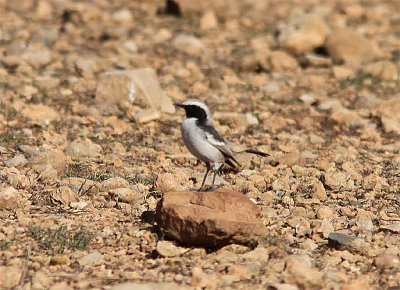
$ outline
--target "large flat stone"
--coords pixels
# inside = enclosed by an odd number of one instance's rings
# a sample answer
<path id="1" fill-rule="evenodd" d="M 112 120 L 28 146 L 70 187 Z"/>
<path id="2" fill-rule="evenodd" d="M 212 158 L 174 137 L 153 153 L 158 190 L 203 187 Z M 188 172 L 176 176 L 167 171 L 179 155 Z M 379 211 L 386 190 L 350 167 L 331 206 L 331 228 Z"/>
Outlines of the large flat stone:
<path id="1" fill-rule="evenodd" d="M 160 230 L 167 235 L 186 244 L 210 247 L 217 247 L 233 243 L 254 245 L 265 236 L 265 227 L 259 217 L 259 211 L 256 205 L 251 201 L 240 193 L 231 190 L 223 189 L 210 192 L 197 192 L 193 191 L 175 192 L 170 192 L 165 194 L 162 200 L 158 203 L 156 213 L 156 221 Z"/>

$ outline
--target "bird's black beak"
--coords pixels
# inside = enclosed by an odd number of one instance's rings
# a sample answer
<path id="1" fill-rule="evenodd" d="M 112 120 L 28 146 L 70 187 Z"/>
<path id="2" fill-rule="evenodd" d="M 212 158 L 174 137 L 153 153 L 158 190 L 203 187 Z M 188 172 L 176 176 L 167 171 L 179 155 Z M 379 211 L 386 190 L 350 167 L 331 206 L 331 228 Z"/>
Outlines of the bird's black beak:
<path id="1" fill-rule="evenodd" d="M 182 107 L 183 109 L 184 105 L 181 103 L 174 103 L 173 105 L 178 107 Z"/>

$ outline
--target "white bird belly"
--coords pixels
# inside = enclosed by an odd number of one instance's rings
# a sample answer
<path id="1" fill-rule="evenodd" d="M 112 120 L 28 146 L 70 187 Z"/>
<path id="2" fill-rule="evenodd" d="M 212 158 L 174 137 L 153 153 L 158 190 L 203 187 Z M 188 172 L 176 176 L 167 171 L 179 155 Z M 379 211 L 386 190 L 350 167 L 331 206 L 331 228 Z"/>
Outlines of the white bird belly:
<path id="1" fill-rule="evenodd" d="M 225 157 L 218 148 L 209 143 L 204 134 L 201 130 L 196 124 L 196 118 L 190 118 L 183 121 L 181 129 L 182 137 L 186 146 L 193 155 L 202 161 L 207 163 L 212 162 L 224 163 Z"/>

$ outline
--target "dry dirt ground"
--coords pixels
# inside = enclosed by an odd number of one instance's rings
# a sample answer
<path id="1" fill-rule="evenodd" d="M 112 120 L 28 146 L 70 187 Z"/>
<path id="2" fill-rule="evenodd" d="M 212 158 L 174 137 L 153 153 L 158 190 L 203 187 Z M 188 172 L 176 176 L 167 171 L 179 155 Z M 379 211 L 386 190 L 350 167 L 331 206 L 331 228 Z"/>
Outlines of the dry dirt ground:
<path id="1" fill-rule="evenodd" d="M 399 235 L 400 231 L 400 89 L 398 73 L 400 65 L 400 3 L 396 0 L 331 0 L 179 1 L 182 17 L 164 13 L 164 1 L 108 0 L 82 1 L 63 0 L 0 0 L 0 287 L 28 289 L 79 289 L 84 288 L 147 289 L 178 288 L 237 289 L 381 289 L 400 285 Z M 158 237 L 152 227 L 152 212 L 165 191 L 198 188 L 196 173 L 204 173 L 205 167 L 189 155 L 181 140 L 179 127 L 184 113 L 150 115 L 148 123 L 131 116 L 142 104 L 99 104 L 96 91 L 103 72 L 146 68 L 150 68 L 165 94 L 174 102 L 193 97 L 207 102 L 214 114 L 215 127 L 231 142 L 270 153 L 268 158 L 240 157 L 244 169 L 239 174 L 225 169 L 220 176 L 227 182 L 223 186 L 240 192 L 257 202 L 268 234 L 255 250 L 235 244 L 219 249 L 206 249 L 162 241 L 171 251 L 157 247 Z M 334 232 L 343 234 L 339 236 L 328 236 Z"/>

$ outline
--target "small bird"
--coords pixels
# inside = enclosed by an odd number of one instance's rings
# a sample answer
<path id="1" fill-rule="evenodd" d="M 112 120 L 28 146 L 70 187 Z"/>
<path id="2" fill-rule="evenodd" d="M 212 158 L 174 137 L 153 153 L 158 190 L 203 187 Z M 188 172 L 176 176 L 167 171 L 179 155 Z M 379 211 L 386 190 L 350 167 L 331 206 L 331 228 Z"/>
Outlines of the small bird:
<path id="1" fill-rule="evenodd" d="M 203 188 L 208 174 L 211 169 L 211 163 L 214 163 L 214 174 L 211 187 L 207 190 L 212 190 L 214 187 L 215 179 L 221 164 L 226 163 L 237 170 L 240 166 L 233 154 L 245 152 L 255 154 L 262 156 L 266 156 L 269 154 L 250 149 L 243 150 L 239 152 L 233 152 L 225 140 L 217 131 L 213 125 L 210 110 L 204 102 L 196 99 L 189 99 L 182 103 L 174 103 L 174 105 L 185 109 L 186 117 L 181 126 L 182 137 L 186 146 L 193 155 L 206 164 L 206 172 L 199 191 L 204 191 Z"/>

